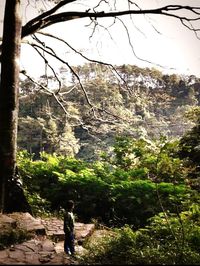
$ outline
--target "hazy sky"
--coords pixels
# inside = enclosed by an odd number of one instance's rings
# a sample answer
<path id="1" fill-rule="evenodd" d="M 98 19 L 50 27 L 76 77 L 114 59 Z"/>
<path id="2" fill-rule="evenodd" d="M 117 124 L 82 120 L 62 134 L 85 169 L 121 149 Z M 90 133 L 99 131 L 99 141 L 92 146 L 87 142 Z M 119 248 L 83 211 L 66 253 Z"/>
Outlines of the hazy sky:
<path id="1" fill-rule="evenodd" d="M 200 77 L 200 42 L 193 33 L 187 29 L 178 21 L 172 18 L 160 16 L 149 16 L 137 15 L 132 22 L 129 17 L 122 19 L 128 26 L 129 33 L 132 46 L 130 46 L 126 31 L 121 22 L 119 21 L 111 28 L 109 28 L 109 34 L 105 29 L 101 27 L 97 30 L 91 39 L 88 38 L 92 33 L 92 27 L 85 27 L 89 24 L 90 20 L 86 19 L 75 20 L 70 22 L 53 25 L 43 30 L 65 39 L 71 45 L 78 50 L 81 50 L 83 54 L 91 58 L 114 64 L 131 64 L 143 67 L 155 67 L 163 72 L 183 74 L 189 75 L 193 74 Z M 44 63 L 33 49 L 27 45 L 22 45 L 21 60 L 22 68 L 26 68 L 30 74 L 39 75 L 43 75 Z M 175 1 L 169 0 L 140 0 L 135 1 L 141 8 L 154 8 L 171 4 L 176 4 L 200 6 L 200 0 L 179 0 Z M 70 51 L 70 49 L 56 41 L 51 42 L 57 54 L 67 61 L 70 65 L 80 64 L 84 62 L 78 55 Z M 30 6 L 26 8 L 26 14 L 23 8 L 24 22 L 36 15 L 33 7 Z M 85 6 L 70 4 L 74 7 L 70 10 L 84 9 L 87 9 L 87 3 L 94 3 L 96 0 L 83 0 L 78 3 L 84 2 Z M 0 20 L 2 23 L 3 17 L 4 0 L 0 0 Z M 103 25 L 107 27 L 112 24 L 112 19 L 104 19 Z M 123 10 L 126 8 L 124 0 L 119 0 Z M 39 35 L 37 36 L 46 41 L 49 46 L 51 38 L 44 39 Z M 155 64 L 150 64 L 142 60 L 150 61 Z M 136 59 L 135 53 L 139 58 L 144 60 Z M 160 69 L 158 65 L 164 66 Z M 200 29 L 200 21 L 198 26 Z"/>

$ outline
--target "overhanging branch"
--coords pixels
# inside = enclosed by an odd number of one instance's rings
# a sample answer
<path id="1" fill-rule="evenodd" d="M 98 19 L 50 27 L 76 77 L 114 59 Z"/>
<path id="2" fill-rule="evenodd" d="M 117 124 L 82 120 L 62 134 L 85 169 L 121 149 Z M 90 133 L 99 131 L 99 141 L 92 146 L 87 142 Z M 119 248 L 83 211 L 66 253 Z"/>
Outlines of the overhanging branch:
<path id="1" fill-rule="evenodd" d="M 174 18 L 178 20 L 185 26 L 186 26 L 184 22 L 188 22 L 192 23 L 193 22 L 200 21 L 200 7 L 185 6 L 179 5 L 169 5 L 160 8 L 154 9 L 127 10 L 123 11 L 106 12 L 102 11 L 100 12 L 85 12 L 87 11 L 81 12 L 74 11 L 66 12 L 62 12 L 57 14 L 53 14 L 52 9 L 37 17 L 30 21 L 25 25 L 23 26 L 22 33 L 22 38 L 25 37 L 51 25 L 61 22 L 69 21 L 74 19 L 87 18 L 95 19 L 100 18 L 116 17 L 128 15 L 154 14 L 155 15 L 163 15 Z M 188 11 L 192 14 L 189 16 L 182 16 L 174 12 L 178 11 Z M 199 28 L 189 28 L 195 32 L 200 31 Z M 63 5 L 67 3 L 68 1 L 62 1 Z"/>
<path id="2" fill-rule="evenodd" d="M 109 67 L 116 75 L 117 77 L 118 78 L 123 81 L 124 84 L 128 91 L 129 91 L 129 88 L 125 80 L 124 79 L 113 65 L 109 63 L 98 60 L 92 59 L 84 55 L 84 54 L 77 50 L 73 47 L 67 42 L 61 38 L 59 38 L 59 37 L 49 33 L 39 31 L 39 32 L 36 33 L 55 39 L 63 43 L 68 46 L 71 50 L 77 54 L 78 54 L 83 58 L 90 62 L 95 63 Z"/>

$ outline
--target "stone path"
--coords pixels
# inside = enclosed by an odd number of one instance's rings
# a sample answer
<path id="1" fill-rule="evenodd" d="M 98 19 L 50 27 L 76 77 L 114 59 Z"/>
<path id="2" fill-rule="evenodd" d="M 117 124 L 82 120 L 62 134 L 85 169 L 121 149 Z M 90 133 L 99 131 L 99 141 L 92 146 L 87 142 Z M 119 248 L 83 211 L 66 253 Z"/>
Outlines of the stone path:
<path id="1" fill-rule="evenodd" d="M 20 244 L 16 244 L 4 250 L 0 250 L 0 264 L 3 265 L 19 264 L 23 265 L 24 264 L 29 265 L 33 264 L 38 265 L 42 264 L 65 265 L 77 264 L 76 260 L 69 256 L 64 253 L 63 250 L 64 241 L 63 222 L 62 220 L 55 218 L 41 219 L 37 219 L 33 218 L 30 214 L 26 213 L 14 213 L 7 216 L 0 214 L 0 230 L 3 230 L 9 226 L 13 228 L 19 227 L 26 228 L 26 230 L 30 232 L 34 232 L 34 237 L 30 240 L 24 242 Z M 76 250 L 77 254 L 78 254 L 84 251 L 83 247 L 81 245 L 84 240 L 93 233 L 95 228 L 93 224 L 75 223 L 76 243 Z"/>

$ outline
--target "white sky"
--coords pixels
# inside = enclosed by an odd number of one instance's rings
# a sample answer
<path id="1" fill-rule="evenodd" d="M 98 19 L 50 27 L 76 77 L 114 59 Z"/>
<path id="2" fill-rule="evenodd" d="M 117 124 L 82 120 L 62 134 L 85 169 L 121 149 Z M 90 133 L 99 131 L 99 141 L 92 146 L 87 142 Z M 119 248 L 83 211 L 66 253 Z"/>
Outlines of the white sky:
<path id="1" fill-rule="evenodd" d="M 114 64 L 128 64 L 137 65 L 141 67 L 155 67 L 165 73 L 173 73 L 200 76 L 200 42 L 193 33 L 187 29 L 179 22 L 172 18 L 155 15 L 148 16 L 138 15 L 134 18 L 134 25 L 129 18 L 122 17 L 129 28 L 131 42 L 138 57 L 156 64 L 149 64 L 136 58 L 129 44 L 126 32 L 120 22 L 117 23 L 109 30 L 112 37 L 112 40 L 108 33 L 102 28 L 96 31 L 92 39 L 87 38 L 92 34 L 92 29 L 85 26 L 89 24 L 89 19 L 81 19 L 53 25 L 43 30 L 63 38 L 71 45 L 78 50 L 81 50 L 83 54 L 91 58 Z M 44 62 L 39 58 L 37 53 L 29 45 L 22 45 L 21 60 L 22 68 L 25 68 L 29 74 L 39 76 L 44 73 Z M 154 8 L 171 4 L 176 4 L 200 6 L 200 0 L 178 0 L 174 1 L 170 0 L 140 0 L 136 1 L 141 8 Z M 80 64 L 85 62 L 77 55 L 70 51 L 70 49 L 56 41 L 51 42 L 57 54 L 72 65 Z M 26 10 L 26 16 L 30 19 L 36 15 L 34 9 L 29 6 Z M 3 14 L 4 0 L 0 0 L 0 21 L 3 22 Z M 85 6 L 83 10 L 87 9 L 86 3 L 93 3 L 94 5 L 95 0 L 79 0 L 80 4 L 84 2 Z M 112 19 L 104 19 L 104 25 L 107 26 L 112 23 Z M 82 5 L 70 5 L 75 7 L 72 10 L 82 9 Z M 123 10 L 125 9 L 124 0 L 119 0 Z M 154 30 L 153 26 L 161 33 L 160 35 Z M 161 65 L 165 68 L 160 68 L 156 65 Z M 24 15 L 24 22 L 27 20 Z M 200 21 L 198 26 L 200 29 Z M 48 38 L 48 45 L 50 39 Z M 39 34 L 38 37 L 42 38 Z"/>

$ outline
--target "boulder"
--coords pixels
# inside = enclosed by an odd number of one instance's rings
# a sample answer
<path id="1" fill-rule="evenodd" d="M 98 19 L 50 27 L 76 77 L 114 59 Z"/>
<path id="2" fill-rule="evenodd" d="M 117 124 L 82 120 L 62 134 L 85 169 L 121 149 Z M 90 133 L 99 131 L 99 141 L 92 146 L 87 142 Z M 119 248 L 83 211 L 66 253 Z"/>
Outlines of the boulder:
<path id="1" fill-rule="evenodd" d="M 18 212 L 14 212 L 6 215 L 10 218 L 11 218 L 16 221 L 17 225 L 18 228 L 19 226 L 19 229 L 25 230 L 29 232 L 34 233 L 38 235 L 44 235 L 46 234 L 44 225 L 42 223 L 40 218 L 34 218 L 30 213 L 26 212 L 27 213 Z"/>
<path id="2" fill-rule="evenodd" d="M 15 229 L 17 227 L 17 223 L 15 219 L 12 218 L 7 216 L 8 215 L 0 214 L 0 232 L 4 231 L 2 230 Z"/>

